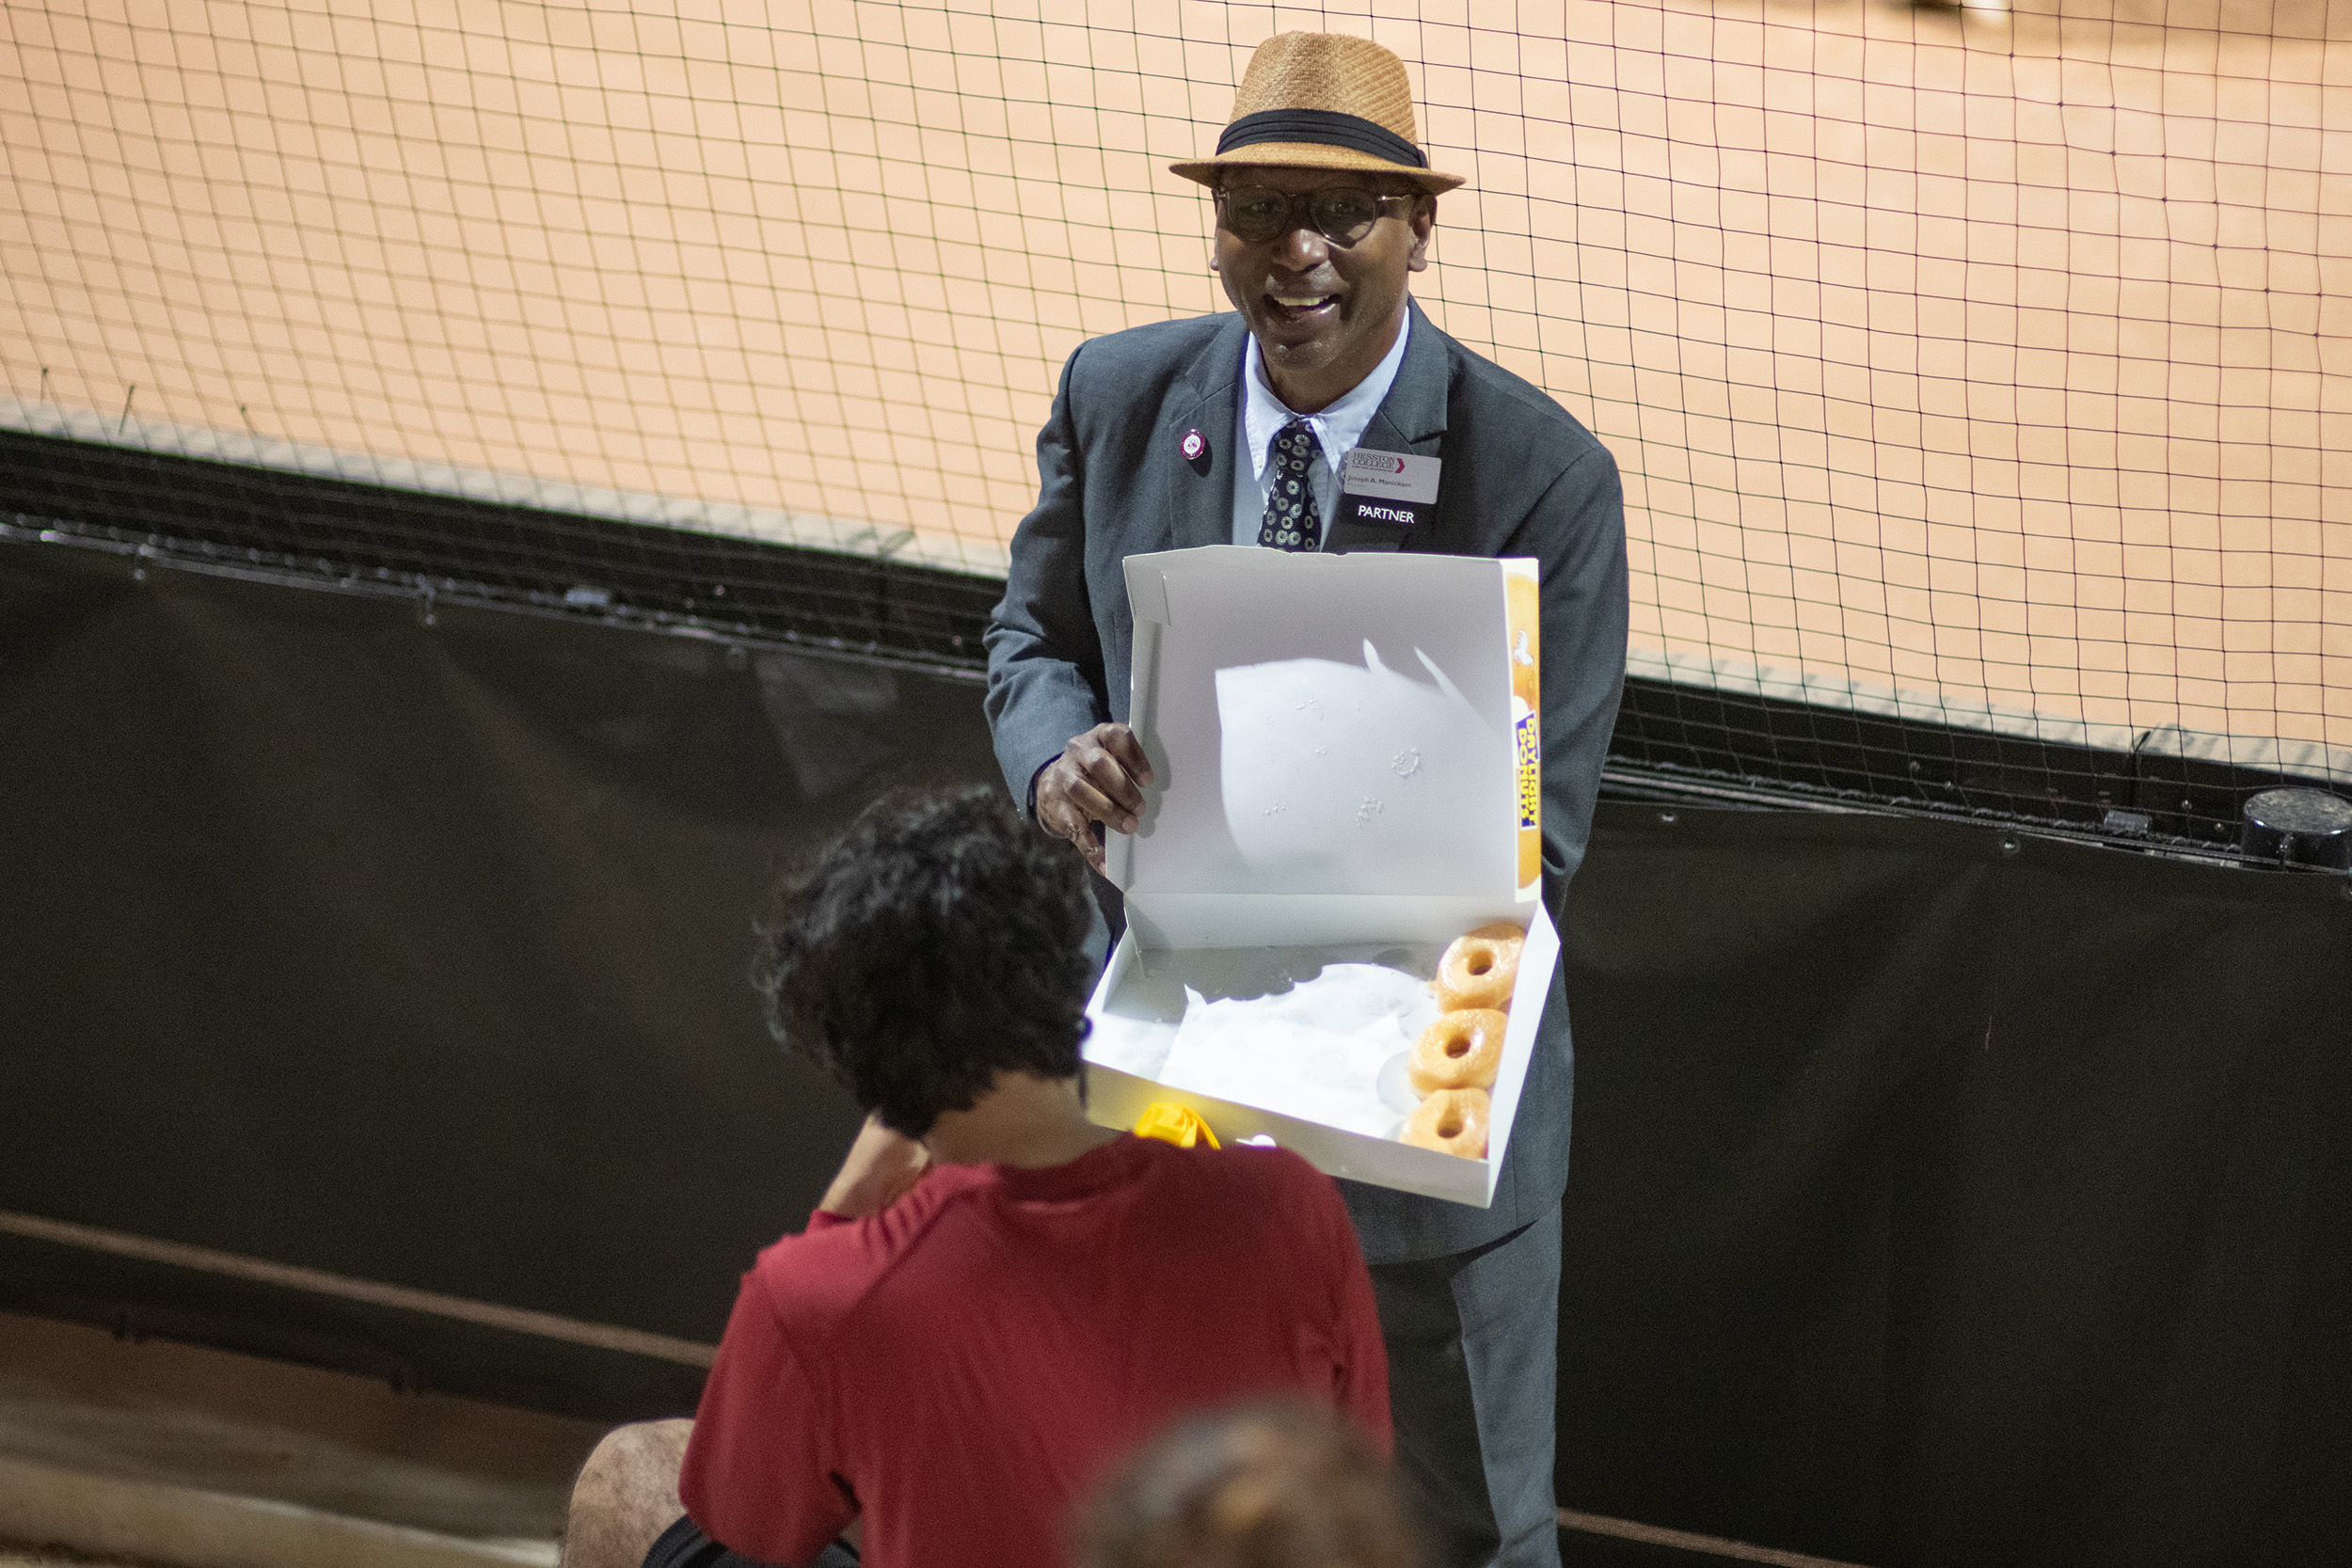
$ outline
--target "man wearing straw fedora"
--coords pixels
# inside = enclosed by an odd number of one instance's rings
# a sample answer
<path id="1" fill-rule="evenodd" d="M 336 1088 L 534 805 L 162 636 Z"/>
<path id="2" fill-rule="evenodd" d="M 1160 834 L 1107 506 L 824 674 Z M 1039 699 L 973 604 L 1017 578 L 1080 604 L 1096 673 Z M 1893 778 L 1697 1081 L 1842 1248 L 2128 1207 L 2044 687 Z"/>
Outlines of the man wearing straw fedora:
<path id="1" fill-rule="evenodd" d="M 1427 166 L 1404 64 L 1377 43 L 1341 35 L 1292 33 L 1270 39 L 1254 55 L 1214 156 L 1170 166 L 1214 194 L 1214 261 L 1234 312 L 1146 326 L 1090 341 L 1071 355 L 1038 449 L 1041 495 L 1014 535 L 1006 594 L 992 618 L 987 707 L 1007 781 L 1044 831 L 1069 839 L 1100 873 L 1104 832 L 1135 832 L 1152 774 L 1127 723 L 1132 629 L 1121 563 L 1126 555 L 1223 543 L 1291 549 L 1385 549 L 1534 559 L 1540 563 L 1542 812 L 1545 895 L 1553 914 L 1582 856 L 1623 677 L 1628 612 L 1621 490 L 1611 455 L 1549 397 L 1442 334 L 1409 298 L 1408 275 L 1425 268 L 1438 196 L 1463 182 Z M 1398 1453 L 1454 1564 L 1556 1562 L 1552 1469 L 1561 1200 L 1566 1170 L 1572 1058 L 1563 982 L 1556 973 L 1493 1206 L 1484 1210 L 1343 1182 L 1374 1279 L 1389 1354 Z M 1342 462 L 1355 449 L 1406 457 L 1435 481 L 1435 501 L 1370 517 L 1341 492 Z M 1095 890 L 1111 925 L 1120 921 L 1118 893 L 1098 879 Z"/>

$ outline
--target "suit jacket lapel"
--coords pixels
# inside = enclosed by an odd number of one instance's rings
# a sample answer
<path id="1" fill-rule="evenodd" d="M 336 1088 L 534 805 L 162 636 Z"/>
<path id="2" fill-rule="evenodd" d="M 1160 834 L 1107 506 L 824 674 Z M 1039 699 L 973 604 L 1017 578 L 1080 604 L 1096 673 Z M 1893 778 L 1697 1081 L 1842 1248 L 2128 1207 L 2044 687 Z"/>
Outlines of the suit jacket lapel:
<path id="1" fill-rule="evenodd" d="M 1246 326 L 1235 314 L 1195 358 L 1173 388 L 1152 443 L 1152 461 L 1165 466 L 1169 549 L 1231 543 L 1235 478 L 1238 384 Z M 1181 451 L 1185 436 L 1196 429 L 1206 442 L 1205 465 L 1185 460 Z"/>
<path id="2" fill-rule="evenodd" d="M 1443 458 L 1451 373 L 1449 341 L 1414 302 L 1408 300 L 1411 326 L 1405 356 L 1388 393 L 1365 429 L 1361 448 Z M 1435 515 L 1408 531 L 1399 547 L 1429 550 L 1446 528 L 1447 488 L 1442 468 Z"/>
<path id="3" fill-rule="evenodd" d="M 1436 455 L 1447 426 L 1447 399 L 1450 372 L 1445 339 L 1415 303 L 1407 301 L 1412 321 L 1406 354 L 1389 391 L 1367 426 L 1360 446 L 1375 451 L 1399 451 L 1417 455 Z"/>

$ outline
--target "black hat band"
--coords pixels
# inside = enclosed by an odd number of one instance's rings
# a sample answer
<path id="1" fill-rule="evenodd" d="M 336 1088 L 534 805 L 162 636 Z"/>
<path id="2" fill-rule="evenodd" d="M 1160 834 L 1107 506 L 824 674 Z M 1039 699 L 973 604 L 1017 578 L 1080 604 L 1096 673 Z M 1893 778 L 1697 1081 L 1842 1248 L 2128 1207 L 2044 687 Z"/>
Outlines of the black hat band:
<path id="1" fill-rule="evenodd" d="M 1248 145 L 1271 142 L 1304 143 L 1329 145 L 1371 155 L 1394 164 L 1427 169 L 1427 156 L 1411 142 L 1370 119 L 1340 112 L 1311 109 L 1266 110 L 1241 117 L 1226 127 L 1217 143 L 1218 155 Z"/>

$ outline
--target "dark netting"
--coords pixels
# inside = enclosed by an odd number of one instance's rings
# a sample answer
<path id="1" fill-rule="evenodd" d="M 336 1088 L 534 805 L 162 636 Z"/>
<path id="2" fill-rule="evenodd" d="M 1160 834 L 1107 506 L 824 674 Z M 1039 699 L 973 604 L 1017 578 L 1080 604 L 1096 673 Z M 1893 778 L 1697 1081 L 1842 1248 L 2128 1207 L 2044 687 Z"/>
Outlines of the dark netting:
<path id="1" fill-rule="evenodd" d="M 1611 784 L 1629 794 L 1995 814 L 2141 840 L 2229 838 L 2243 797 L 2281 778 L 2352 782 L 2352 110 L 2345 5 L 2128 0 L 2099 8 L 1616 0 L 1269 8 L 1165 0 L 937 5 L 822 0 L 762 8 L 328 1 L 117 8 L 80 2 L 8 8 L 0 29 L 1 456 L 10 538 L 73 539 L 206 566 L 971 668 L 1058 363 L 1085 336 L 1220 305 L 1206 261 L 1207 203 L 1163 166 L 1212 146 L 1250 49 L 1278 28 L 1328 27 L 1375 36 L 1408 62 L 1433 165 L 1462 173 L 1417 293 L 1441 326 L 1549 391 L 1611 445 L 1628 479 L 1635 643 Z"/>
<path id="2" fill-rule="evenodd" d="M 342 591 L 411 596 L 428 617 L 439 602 L 482 604 L 755 642 L 782 642 L 979 674 L 982 629 L 1002 583 L 985 578 L 836 552 L 479 500 L 0 432 L 0 538 L 86 546 L 197 569 L 278 578 Z"/>

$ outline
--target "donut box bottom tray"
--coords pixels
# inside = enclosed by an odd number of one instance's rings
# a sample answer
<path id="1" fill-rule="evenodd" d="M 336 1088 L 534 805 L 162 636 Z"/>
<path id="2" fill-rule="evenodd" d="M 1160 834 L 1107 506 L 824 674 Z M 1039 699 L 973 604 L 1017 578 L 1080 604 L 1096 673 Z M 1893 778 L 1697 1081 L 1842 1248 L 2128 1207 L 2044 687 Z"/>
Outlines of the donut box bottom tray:
<path id="1" fill-rule="evenodd" d="M 1491 1104 L 1487 1158 L 1473 1160 L 1403 1144 L 1396 1137 L 1420 1098 L 1406 1078 L 1410 1047 L 1438 1012 L 1428 984 L 1449 942 L 1486 920 L 1448 908 L 1426 922 L 1406 922 L 1396 936 L 1243 947 L 1156 945 L 1131 928 L 1112 955 L 1090 1010 L 1094 1025 L 1086 1046 L 1090 1114 L 1104 1125 L 1130 1127 L 1155 1102 L 1184 1104 L 1198 1113 L 1221 1141 L 1263 1139 L 1293 1149 L 1330 1175 L 1483 1207 L 1492 1200 L 1558 951 L 1558 937 L 1538 905 L 1519 904 L 1487 915 L 1529 927 Z"/>

